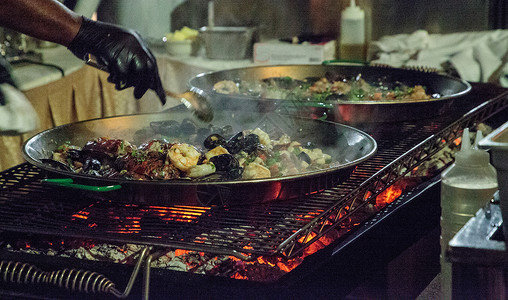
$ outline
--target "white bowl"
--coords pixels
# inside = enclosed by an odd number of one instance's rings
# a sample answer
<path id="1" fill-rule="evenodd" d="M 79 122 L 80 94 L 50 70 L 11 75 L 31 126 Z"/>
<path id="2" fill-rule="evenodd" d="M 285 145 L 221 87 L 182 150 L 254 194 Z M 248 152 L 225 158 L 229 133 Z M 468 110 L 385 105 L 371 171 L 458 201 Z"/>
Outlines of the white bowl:
<path id="1" fill-rule="evenodd" d="M 186 39 L 188 40 L 183 40 L 175 41 L 169 40 L 165 42 L 167 52 L 171 55 L 176 56 L 190 56 L 195 54 L 196 52 L 196 41 L 194 40 Z"/>

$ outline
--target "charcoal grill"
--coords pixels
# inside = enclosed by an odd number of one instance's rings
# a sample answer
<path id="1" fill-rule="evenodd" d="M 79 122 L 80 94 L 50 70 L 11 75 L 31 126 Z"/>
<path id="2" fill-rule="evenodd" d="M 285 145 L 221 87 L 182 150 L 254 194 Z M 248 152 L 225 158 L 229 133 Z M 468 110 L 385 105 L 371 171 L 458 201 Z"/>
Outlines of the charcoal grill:
<path id="1" fill-rule="evenodd" d="M 212 298 L 227 295 L 247 296 L 278 295 L 291 296 L 316 295 L 325 296 L 332 292 L 335 297 L 345 296 L 355 287 L 423 236 L 433 231 L 439 224 L 439 176 L 427 178 L 387 206 L 369 215 L 364 214 L 377 196 L 461 136 L 462 129 L 483 122 L 499 125 L 503 123 L 508 106 L 508 91 L 489 85 L 474 85 L 472 91 L 451 114 L 439 118 L 382 125 L 367 125 L 361 129 L 372 135 L 378 142 L 378 151 L 375 156 L 358 166 L 349 178 L 333 188 L 305 197 L 255 206 L 215 207 L 147 207 L 140 205 L 122 205 L 102 195 L 81 194 L 40 184 L 44 172 L 34 166 L 22 164 L 0 174 L 0 220 L 1 238 L 5 241 L 17 236 L 37 237 L 46 236 L 85 239 L 114 243 L 130 243 L 159 248 L 183 249 L 234 257 L 246 262 L 253 261 L 260 257 L 276 257 L 285 261 L 298 258 L 311 246 L 316 245 L 322 237 L 333 232 L 340 232 L 332 243 L 313 254 L 304 258 L 300 265 L 286 274 L 263 280 L 243 280 L 230 278 L 227 268 L 216 276 L 149 268 L 147 262 L 154 257 L 147 253 L 138 263 L 143 266 L 144 279 L 135 281 L 130 297 L 134 298 L 150 295 L 206 296 Z M 27 289 L 27 284 L 22 283 L 24 278 L 31 278 L 14 266 L 17 261 L 46 270 L 72 268 L 106 274 L 116 285 L 112 297 L 117 296 L 117 288 L 127 286 L 127 293 L 131 287 L 126 274 L 134 274 L 135 267 L 128 265 L 34 255 L 13 252 L 4 250 L 0 252 L 2 262 L 12 264 L 0 266 L 2 293 L 69 296 L 86 298 L 89 294 L 75 291 L 80 289 L 64 276 L 35 292 Z M 438 265 L 439 243 L 437 239 L 436 249 Z M 40 275 L 52 277 L 51 272 Z"/>

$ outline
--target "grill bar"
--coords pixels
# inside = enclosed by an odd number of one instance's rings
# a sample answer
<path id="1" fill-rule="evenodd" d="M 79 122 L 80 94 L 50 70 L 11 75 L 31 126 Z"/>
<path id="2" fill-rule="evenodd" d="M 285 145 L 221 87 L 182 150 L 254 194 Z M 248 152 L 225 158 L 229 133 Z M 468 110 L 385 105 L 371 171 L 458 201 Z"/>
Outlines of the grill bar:
<path id="1" fill-rule="evenodd" d="M 385 189 L 460 136 L 461 130 L 505 110 L 508 105 L 508 92 L 485 102 L 461 117 L 453 116 L 443 117 L 438 121 L 421 121 L 363 129 L 373 135 L 378 142 L 378 153 L 372 158 L 358 166 L 349 179 L 335 187 L 316 194 L 296 199 L 249 206 L 221 207 L 157 206 L 126 204 L 106 196 L 95 197 L 89 194 L 78 194 L 74 191 L 51 187 L 41 184 L 40 179 L 44 178 L 42 171 L 28 164 L 22 164 L 0 174 L 0 229 L 6 231 L 79 238 L 87 238 L 108 242 L 132 243 L 200 251 L 211 253 L 231 255 L 247 260 L 259 255 L 280 255 L 287 258 L 293 258 L 331 229 L 344 225 L 346 220 L 357 211 L 368 204 Z"/>

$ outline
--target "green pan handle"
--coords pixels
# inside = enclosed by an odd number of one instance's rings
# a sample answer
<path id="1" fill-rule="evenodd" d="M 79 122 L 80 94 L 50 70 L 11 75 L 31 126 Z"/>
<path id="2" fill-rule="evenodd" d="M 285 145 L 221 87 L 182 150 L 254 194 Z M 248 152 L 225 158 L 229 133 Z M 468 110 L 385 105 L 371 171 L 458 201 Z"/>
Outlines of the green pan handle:
<path id="1" fill-rule="evenodd" d="M 106 192 L 120 189 L 121 185 L 98 186 L 92 186 L 80 184 L 75 184 L 71 178 L 62 178 L 60 179 L 42 179 L 41 182 L 44 183 L 56 186 L 73 188 L 78 189 L 90 191 L 101 192 Z"/>

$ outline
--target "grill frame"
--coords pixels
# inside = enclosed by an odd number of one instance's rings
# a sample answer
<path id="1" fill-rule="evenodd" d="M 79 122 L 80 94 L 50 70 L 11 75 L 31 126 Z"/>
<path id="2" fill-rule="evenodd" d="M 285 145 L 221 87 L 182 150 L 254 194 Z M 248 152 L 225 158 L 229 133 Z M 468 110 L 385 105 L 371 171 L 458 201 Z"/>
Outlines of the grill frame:
<path id="1" fill-rule="evenodd" d="M 415 121 L 402 124 L 385 124 L 377 129 L 371 124 L 363 125 L 372 128 L 360 128 L 370 133 L 378 140 L 383 140 L 386 129 L 392 126 L 400 130 L 390 133 L 398 136 L 398 145 L 389 140 L 387 145 L 378 142 L 378 152 L 369 160 L 359 165 L 349 179 L 335 187 L 316 194 L 288 201 L 281 201 L 263 205 L 240 207 L 214 207 L 204 210 L 203 219 L 177 228 L 170 228 L 162 223 L 164 231 L 157 229 L 156 233 L 165 232 L 163 238 L 154 236 L 151 232 L 128 235 L 123 232 L 96 231 L 88 226 L 76 226 L 69 218 L 69 211 L 78 211 L 92 203 L 106 204 L 105 216 L 110 211 L 119 209 L 117 202 L 102 198 L 98 199 L 87 195 L 71 201 L 66 200 L 67 194 L 74 195 L 75 191 L 64 191 L 46 186 L 38 181 L 46 176 L 42 171 L 28 164 L 23 164 L 0 173 L 0 230 L 13 232 L 95 239 L 115 243 L 134 243 L 199 251 L 236 256 L 244 260 L 251 260 L 258 255 L 269 256 L 278 255 L 288 259 L 297 256 L 307 247 L 329 231 L 340 225 L 355 212 L 373 201 L 378 194 L 460 136 L 462 129 L 483 121 L 508 107 L 508 91 L 484 102 L 473 90 L 471 94 L 460 101 L 463 105 L 452 115 L 434 120 Z M 29 205 L 19 214 L 14 213 L 24 204 Z M 132 206 L 130 213 L 139 211 L 140 207 Z M 49 199 L 42 198 L 40 194 L 49 195 Z M 119 225 L 126 220 L 117 220 Z M 63 215 L 57 212 L 63 209 Z M 312 233 L 316 237 L 308 238 Z"/>
<path id="2" fill-rule="evenodd" d="M 404 195 L 380 211 L 370 220 L 358 228 L 354 235 L 339 239 L 329 246 L 306 258 L 302 264 L 279 279 L 267 282 L 260 282 L 252 280 L 242 280 L 163 269 L 151 268 L 149 294 L 167 299 L 193 299 L 205 297 L 209 299 L 240 298 L 257 298 L 261 297 L 272 298 L 275 294 L 282 298 L 323 298 L 327 297 L 344 298 L 356 287 L 372 276 L 386 276 L 376 273 L 386 267 L 385 263 L 400 255 L 411 244 L 427 235 L 432 235 L 432 230 L 439 226 L 440 203 L 439 198 L 439 179 L 435 178 L 417 187 L 412 193 Z M 123 287 L 128 284 L 126 274 L 133 272 L 133 266 L 108 262 L 101 262 L 65 257 L 49 257 L 31 254 L 10 252 L 0 249 L 0 256 L 5 260 L 23 261 L 37 266 L 44 270 L 51 270 L 65 268 L 92 270 L 104 275 L 114 281 L 117 287 Z M 96 299 L 95 295 L 81 294 L 61 289 L 56 289 L 40 285 L 37 292 L 28 292 L 29 298 L 35 294 L 45 296 L 79 299 Z M 422 280 L 422 284 L 428 283 L 439 271 L 439 242 L 435 246 L 435 266 L 430 260 L 426 265 L 425 271 L 428 281 Z M 0 292 L 10 296 L 12 292 L 26 294 L 26 286 L 7 284 L 0 281 Z M 148 292 L 139 280 L 134 285 L 128 299 L 139 299 L 139 295 Z M 417 230 L 406 231 L 410 226 L 415 226 Z M 420 293 L 420 289 L 416 294 L 407 298 L 412 298 Z M 396 229 L 387 231 L 386 226 Z"/>
<path id="3" fill-rule="evenodd" d="M 358 226 L 347 235 L 340 238 L 331 245 L 306 258 L 301 265 L 275 282 L 257 282 L 212 276 L 203 276 L 176 271 L 151 269 L 151 280 L 136 283 L 132 293 L 147 292 L 144 286 L 139 286 L 149 282 L 152 296 L 178 295 L 178 297 L 221 299 L 226 295 L 230 297 L 261 296 L 271 297 L 275 295 L 300 298 L 305 297 L 345 297 L 357 284 L 374 275 L 379 268 L 433 228 L 439 228 L 439 175 L 403 195 L 366 221 Z M 132 266 L 75 259 L 51 257 L 8 252 L 0 249 L 0 256 L 4 259 L 21 260 L 36 264 L 40 267 L 52 269 L 66 267 L 73 267 L 89 269 L 106 274 L 120 286 L 125 284 L 125 275 L 132 271 Z M 486 96 L 477 99 L 471 106 L 478 106 L 455 121 L 440 120 L 439 126 L 445 127 L 438 133 L 446 133 L 450 140 L 459 137 L 463 126 L 470 126 L 479 121 L 488 119 L 500 111 L 505 110 L 508 104 L 508 92 L 487 101 L 482 101 Z M 15 193 L 22 200 L 28 191 L 21 181 L 26 177 L 32 182 L 37 180 L 41 174 L 31 166 L 24 164 L 7 171 L 15 173 L 11 179 L 0 176 L 0 195 Z M 0 295 L 22 295 L 33 297 L 34 293 L 47 296 L 80 299 L 89 299 L 89 295 L 84 295 L 42 287 L 35 292 L 27 291 L 26 287 L 0 283 Z M 406 172 L 393 165 L 414 165 L 416 161 L 401 159 L 385 166 L 395 172 L 389 174 L 400 176 L 396 171 Z M 435 257 L 436 266 L 432 265 L 428 282 L 439 272 L 438 258 L 440 249 L 437 241 Z M 434 143 L 429 146 L 427 156 L 434 144 L 438 135 L 434 134 L 406 151 L 416 151 L 431 137 Z M 294 246 L 291 250 L 294 256 L 312 241 Z M 313 223 L 322 215 L 331 213 L 324 210 L 320 215 L 306 221 L 307 225 L 319 226 Z M 376 173 L 370 178 L 378 180 L 389 178 Z M 29 230 L 32 234 L 49 234 L 44 229 L 36 232 Z M 15 234 L 24 230 L 8 230 L 8 234 Z M 36 190 L 49 188 L 38 183 Z M 0 197 L 0 207 L 4 206 L 6 199 Z M 352 187 L 352 192 L 359 193 L 363 190 Z M 325 234 L 326 229 L 319 227 L 321 234 Z M 386 230 L 387 223 L 390 228 L 395 230 Z M 417 228 L 414 232 L 407 228 Z M 373 244 L 373 238 L 379 241 Z M 137 299 L 137 295 L 128 298 Z M 322 196 L 318 194 L 310 197 Z"/>

